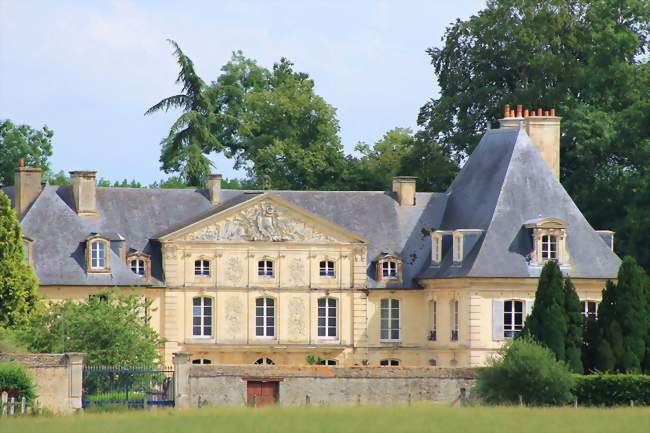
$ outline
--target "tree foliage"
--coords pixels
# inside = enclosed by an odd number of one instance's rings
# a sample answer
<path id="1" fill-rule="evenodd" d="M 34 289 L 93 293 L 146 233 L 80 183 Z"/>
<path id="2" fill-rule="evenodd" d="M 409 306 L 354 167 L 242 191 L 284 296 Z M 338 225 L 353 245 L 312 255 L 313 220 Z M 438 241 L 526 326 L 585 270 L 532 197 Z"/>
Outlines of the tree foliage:
<path id="1" fill-rule="evenodd" d="M 501 349 L 499 356 L 489 361 L 488 367 L 478 370 L 476 390 L 480 398 L 488 404 L 518 404 L 520 396 L 526 405 L 564 405 L 572 399 L 571 390 L 575 381 L 564 362 L 557 361 L 554 353 L 545 347 L 528 338 L 521 338 L 513 341 Z"/>
<path id="2" fill-rule="evenodd" d="M 0 185 L 13 185 L 15 170 L 19 165 L 19 161 L 22 157 L 26 166 L 42 168 L 45 178 L 49 175 L 50 170 L 49 159 L 52 155 L 52 143 L 53 131 L 46 126 L 39 130 L 34 129 L 27 125 L 16 125 L 10 120 L 7 119 L 0 122 Z"/>
<path id="3" fill-rule="evenodd" d="M 545 263 L 540 275 L 533 308 L 525 323 L 525 333 L 541 344 L 549 348 L 555 355 L 557 360 L 566 361 L 565 348 L 567 332 L 567 320 L 565 312 L 565 294 L 562 273 L 556 261 L 551 260 Z"/>
<path id="4" fill-rule="evenodd" d="M 18 328 L 15 332 L 17 337 L 30 351 L 48 353 L 68 351 L 68 352 L 85 352 L 85 361 L 89 364 L 116 365 L 150 365 L 159 362 L 159 350 L 162 340 L 149 324 L 148 309 L 150 302 L 134 295 L 116 295 L 110 291 L 89 297 L 88 301 L 69 300 L 57 303 L 52 302 L 36 310 L 26 325 Z"/>
<path id="5" fill-rule="evenodd" d="M 15 212 L 12 208 L 9 197 L 0 191 L 0 327 L 12 327 L 25 322 L 37 300 L 36 294 L 37 280 L 30 265 L 26 262 L 21 227 Z"/>
<path id="6" fill-rule="evenodd" d="M 570 370 L 575 373 L 583 373 L 582 353 L 583 337 L 583 318 L 581 314 L 581 304 L 573 283 L 570 278 L 566 278 L 564 284 L 564 310 L 567 326 L 567 331 L 565 335 L 565 360 Z"/>
<path id="7" fill-rule="evenodd" d="M 418 121 L 431 141 L 438 141 L 445 152 L 460 161 L 472 151 L 489 123 L 500 117 L 503 104 L 520 103 L 527 107 L 555 107 L 562 118 L 561 159 L 561 181 L 593 226 L 617 230 L 617 252 L 636 255 L 644 266 L 650 270 L 650 232 L 643 230 L 650 222 L 647 210 L 650 200 L 650 68 L 647 62 L 650 28 L 650 3 L 645 0 L 490 0 L 482 11 L 466 20 L 458 20 L 447 29 L 442 46 L 428 50 L 438 81 L 440 96 L 427 102 L 421 109 Z"/>

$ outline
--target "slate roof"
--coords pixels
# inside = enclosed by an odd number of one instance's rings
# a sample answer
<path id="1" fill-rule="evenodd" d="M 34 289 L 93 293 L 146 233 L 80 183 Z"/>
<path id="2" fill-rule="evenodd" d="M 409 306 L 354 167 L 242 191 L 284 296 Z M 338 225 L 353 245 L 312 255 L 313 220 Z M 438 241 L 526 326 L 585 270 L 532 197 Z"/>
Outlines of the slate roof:
<path id="1" fill-rule="evenodd" d="M 566 221 L 568 247 L 572 260 L 571 276 L 578 278 L 615 278 L 620 261 L 589 225 L 561 185 L 553 176 L 523 130 L 489 130 L 446 193 L 416 193 L 416 206 L 399 206 L 392 192 L 302 191 L 270 191 L 281 198 L 368 239 L 368 288 L 382 288 L 386 284 L 374 280 L 374 258 L 389 251 L 403 258 L 403 283 L 395 288 L 418 288 L 418 278 L 483 277 L 535 277 L 540 270 L 529 267 L 525 257 L 530 251 L 530 244 L 523 227 L 525 221 L 540 217 L 555 217 Z M 33 240 L 33 264 L 42 285 L 143 285 L 164 286 L 160 248 L 155 236 L 216 212 L 209 202 L 206 190 L 174 189 L 97 188 L 97 217 L 81 217 L 75 214 L 71 186 L 46 186 L 22 220 L 23 234 Z M 84 240 L 92 233 L 118 234 L 125 239 L 127 251 L 134 249 L 150 255 L 152 260 L 152 280 L 148 282 L 131 272 L 115 251 L 111 251 L 111 275 L 88 274 L 85 270 Z M 450 242 L 445 243 L 441 266 L 431 266 L 431 244 L 429 230 L 482 229 L 483 233 L 460 266 L 452 266 Z M 223 210 L 257 196 L 259 191 L 222 190 L 223 202 L 217 206 Z M 13 195 L 11 187 L 2 190 Z"/>

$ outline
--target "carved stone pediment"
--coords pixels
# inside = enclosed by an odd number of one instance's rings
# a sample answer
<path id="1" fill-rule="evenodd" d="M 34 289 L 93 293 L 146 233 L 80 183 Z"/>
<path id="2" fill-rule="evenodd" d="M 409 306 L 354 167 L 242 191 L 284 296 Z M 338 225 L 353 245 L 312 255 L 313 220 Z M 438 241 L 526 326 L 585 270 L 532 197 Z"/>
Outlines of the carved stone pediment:
<path id="1" fill-rule="evenodd" d="M 319 230 L 314 224 L 297 218 L 288 210 L 269 200 L 263 200 L 227 218 L 211 223 L 200 229 L 184 236 L 181 240 L 192 241 L 266 241 L 277 242 L 296 241 L 319 242 L 335 242 L 336 238 Z"/>

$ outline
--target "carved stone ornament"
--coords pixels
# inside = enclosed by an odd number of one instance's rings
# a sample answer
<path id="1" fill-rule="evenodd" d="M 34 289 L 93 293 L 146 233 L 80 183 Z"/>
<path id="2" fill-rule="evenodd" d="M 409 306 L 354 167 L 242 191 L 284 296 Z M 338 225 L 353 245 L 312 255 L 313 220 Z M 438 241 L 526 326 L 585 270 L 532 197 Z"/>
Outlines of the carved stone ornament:
<path id="1" fill-rule="evenodd" d="M 291 282 L 295 285 L 304 285 L 305 268 L 305 264 L 303 262 L 300 258 L 295 258 L 290 261 L 289 268 L 290 274 L 289 272 Z"/>
<path id="2" fill-rule="evenodd" d="M 176 258 L 177 247 L 172 244 L 163 244 L 164 257 L 167 259 L 171 260 Z"/>
<path id="3" fill-rule="evenodd" d="M 237 285 L 241 282 L 244 272 L 242 261 L 240 257 L 230 257 L 227 261 L 225 275 L 225 279 L 232 285 Z"/>
<path id="4" fill-rule="evenodd" d="M 242 328 L 242 318 L 243 306 L 240 297 L 232 296 L 227 299 L 226 304 L 226 318 L 228 334 L 235 338 L 240 332 Z"/>
<path id="5" fill-rule="evenodd" d="M 190 241 L 271 241 L 275 242 L 292 241 L 310 241 L 331 242 L 337 240 L 331 236 L 319 231 L 313 226 L 291 218 L 287 214 L 287 210 L 279 207 L 267 199 L 257 204 L 240 212 L 226 220 L 211 224 L 195 232 L 186 235 L 183 239 Z"/>
<path id="6" fill-rule="evenodd" d="M 305 303 L 303 299 L 298 297 L 294 297 L 290 299 L 288 307 L 289 311 L 289 336 L 293 339 L 299 339 L 305 337 Z"/>

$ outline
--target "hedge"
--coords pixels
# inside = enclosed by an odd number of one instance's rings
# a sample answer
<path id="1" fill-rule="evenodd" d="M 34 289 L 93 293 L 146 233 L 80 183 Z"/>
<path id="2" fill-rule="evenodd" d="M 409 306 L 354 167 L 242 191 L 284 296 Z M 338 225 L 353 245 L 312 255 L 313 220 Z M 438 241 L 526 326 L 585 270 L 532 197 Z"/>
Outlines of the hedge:
<path id="1" fill-rule="evenodd" d="M 5 391 L 12 397 L 20 399 L 24 396 L 28 401 L 33 399 L 36 395 L 34 386 L 31 378 L 23 366 L 14 362 L 7 362 L 3 363 L 0 363 L 0 393 Z"/>
<path id="2" fill-rule="evenodd" d="M 629 405 L 632 400 L 635 405 L 650 405 L 650 375 L 620 374 L 594 374 L 582 376 L 576 375 L 576 382 L 574 392 L 580 405 L 599 406 L 606 406 Z"/>

